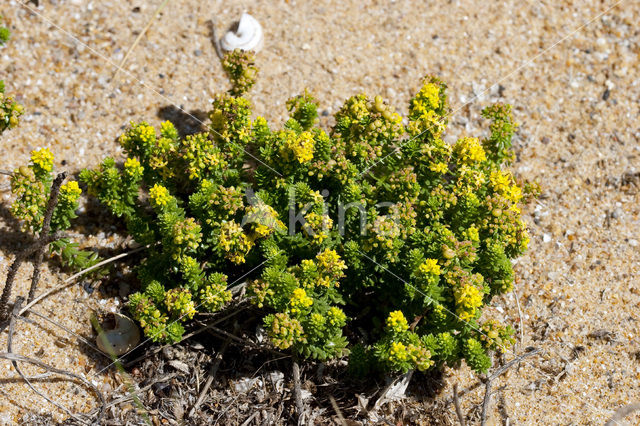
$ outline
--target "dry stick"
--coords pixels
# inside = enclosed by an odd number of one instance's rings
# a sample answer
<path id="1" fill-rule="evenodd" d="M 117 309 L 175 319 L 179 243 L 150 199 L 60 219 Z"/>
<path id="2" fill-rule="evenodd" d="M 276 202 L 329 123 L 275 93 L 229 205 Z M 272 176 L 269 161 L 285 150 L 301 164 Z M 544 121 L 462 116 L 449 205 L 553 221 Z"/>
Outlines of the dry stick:
<path id="1" fill-rule="evenodd" d="M 524 343 L 524 335 L 523 316 L 519 300 L 519 296 L 515 282 L 514 282 L 513 286 L 513 290 L 516 302 L 519 317 L 520 333 L 520 344 L 523 345 Z"/>
<path id="2" fill-rule="evenodd" d="M 40 239 L 47 237 L 49 235 L 51 220 L 56 206 L 62 183 L 66 177 L 66 172 L 62 172 L 56 176 L 51 186 L 50 195 L 45 213 L 42 227 L 40 233 Z M 36 257 L 33 264 L 34 270 L 31 285 L 27 299 L 27 303 L 31 302 L 35 296 L 36 291 L 40 276 L 40 267 L 43 259 L 45 246 L 40 246 L 36 253 Z"/>
<path id="3" fill-rule="evenodd" d="M 32 391 L 43 398 L 62 411 L 66 412 L 69 416 L 82 423 L 87 423 L 65 407 L 52 400 L 47 396 L 36 389 L 29 380 L 22 372 L 18 366 L 17 362 L 27 362 L 36 365 L 49 371 L 74 378 L 82 382 L 90 387 L 95 391 L 99 398 L 101 403 L 101 408 L 99 412 L 97 420 L 98 424 L 103 414 L 105 401 L 102 395 L 95 386 L 80 376 L 52 367 L 37 360 L 19 355 L 13 353 L 12 348 L 13 336 L 15 320 L 18 316 L 18 312 L 23 301 L 23 297 L 18 297 L 16 301 L 10 321 L 7 343 L 7 353 L 0 353 L 0 358 L 11 360 L 14 367 L 23 380 L 24 380 Z"/>
<path id="4" fill-rule="evenodd" d="M 481 426 L 484 426 L 486 423 L 486 419 L 488 408 L 490 404 L 491 390 L 491 383 L 492 383 L 490 379 L 487 379 L 486 383 L 485 384 L 485 393 L 482 407 L 481 418 Z"/>
<path id="5" fill-rule="evenodd" d="M 458 396 L 458 386 L 457 381 L 454 385 L 453 390 L 453 400 L 455 408 L 456 414 L 460 423 L 461 426 L 465 426 L 465 422 L 464 417 L 462 413 Z"/>
<path id="6" fill-rule="evenodd" d="M 244 308 L 237 310 L 222 318 L 218 319 L 212 323 L 203 326 L 199 329 L 184 335 L 182 337 L 178 342 L 167 344 L 157 347 L 149 352 L 142 355 L 134 359 L 123 364 L 124 367 L 129 367 L 141 360 L 161 352 L 164 348 L 178 344 L 196 335 L 208 330 L 212 326 L 219 323 L 224 321 L 234 316 L 244 310 Z"/>
<path id="7" fill-rule="evenodd" d="M 526 358 L 540 352 L 538 347 L 515 358 L 499 368 L 495 371 L 486 379 L 485 388 L 485 393 L 482 407 L 481 418 L 481 426 L 484 426 L 486 423 L 486 419 L 488 408 L 490 404 L 491 392 L 491 385 L 492 381 L 498 377 L 506 372 L 509 368 L 515 364 L 520 362 Z"/>
<path id="8" fill-rule="evenodd" d="M 255 411 L 252 415 L 243 422 L 241 426 L 248 426 L 255 417 L 257 417 L 260 413 L 259 411 Z"/>
<path id="9" fill-rule="evenodd" d="M 19 313 L 21 315 L 25 313 L 29 309 L 43 299 L 74 284 L 75 279 L 93 270 L 119 259 L 141 251 L 149 247 L 149 245 L 137 248 L 129 252 L 123 253 L 102 261 L 75 274 L 66 279 L 65 280 L 63 285 L 52 289 L 44 293 L 37 297 L 25 306 Z"/>
<path id="10" fill-rule="evenodd" d="M 539 353 L 541 351 L 537 348 L 535 348 L 526 352 L 520 356 L 515 358 L 497 370 L 493 373 L 489 380 L 493 380 L 505 372 L 509 368 L 514 364 L 522 361 L 526 358 L 532 355 Z M 458 396 L 461 397 L 478 388 L 483 382 L 477 382 L 471 386 L 462 390 Z M 446 400 L 445 402 L 447 405 L 453 403 L 453 398 L 451 397 Z"/>
<path id="11" fill-rule="evenodd" d="M 212 36 L 215 49 L 216 53 L 221 60 L 224 59 L 224 54 L 222 51 L 219 39 L 218 40 L 216 28 L 217 22 L 215 18 L 215 17 L 211 19 L 211 24 Z"/>
<path id="12" fill-rule="evenodd" d="M 333 395 L 329 395 L 329 398 L 332 406 L 338 417 L 339 422 L 342 426 L 346 426 L 347 424 L 337 403 Z"/>
<path id="13" fill-rule="evenodd" d="M 635 404 L 630 404 L 622 407 L 618 409 L 607 423 L 605 423 L 605 426 L 612 426 L 615 424 L 617 424 L 627 416 L 633 412 L 640 410 L 640 403 L 633 403 Z"/>
<path id="14" fill-rule="evenodd" d="M 92 389 L 100 401 L 101 407 L 98 416 L 98 423 L 103 414 L 105 400 L 103 396 L 96 386 L 82 377 L 73 373 L 53 367 L 36 359 L 12 353 L 6 353 L 0 352 L 0 358 L 11 361 L 24 362 L 35 365 L 39 367 L 54 373 L 67 376 L 81 382 L 88 387 Z M 41 394 L 35 390 L 36 393 Z"/>
<path id="15" fill-rule="evenodd" d="M 8 303 L 11 296 L 12 289 L 16 274 L 22 262 L 37 250 L 62 237 L 63 233 L 56 233 L 45 236 L 36 242 L 30 247 L 17 254 L 13 262 L 8 271 L 2 295 L 0 297 L 0 321 L 4 321 L 8 319 L 9 313 Z M 24 308 L 19 314 L 20 316 L 24 312 Z"/>
<path id="16" fill-rule="evenodd" d="M 151 387 L 160 382 L 165 382 L 177 376 L 179 373 L 170 373 L 152 382 L 141 388 L 137 392 L 140 394 L 150 389 Z M 134 399 L 134 395 L 127 395 L 110 402 L 105 405 L 105 408 L 109 408 L 115 405 Z"/>
<path id="17" fill-rule="evenodd" d="M 227 338 L 223 344 L 220 350 L 216 355 L 216 358 L 209 371 L 208 377 L 206 382 L 196 402 L 188 414 L 189 418 L 193 417 L 195 413 L 204 400 L 209 389 L 212 383 L 215 378 L 223 357 L 226 350 L 229 344 L 231 339 Z"/>
<path id="18" fill-rule="evenodd" d="M 0 169 L 0 174 L 5 175 L 12 176 L 13 174 L 12 172 L 8 170 Z"/>
<path id="19" fill-rule="evenodd" d="M 294 385 L 294 391 L 296 407 L 298 414 L 298 424 L 302 423 L 304 412 L 304 407 L 302 397 L 301 387 L 300 370 L 297 360 L 293 357 L 292 362 L 293 377 Z"/>
<path id="20" fill-rule="evenodd" d="M 29 310 L 29 313 L 35 315 L 40 318 L 62 329 L 73 336 L 105 357 L 111 360 L 110 356 L 101 351 L 97 346 L 90 341 L 63 325 L 55 321 L 48 317 L 33 310 Z M 17 317 L 22 320 L 29 321 L 27 318 L 21 317 Z"/>
<path id="21" fill-rule="evenodd" d="M 116 69 L 113 75 L 111 80 L 114 81 L 118 73 L 122 68 L 130 55 L 140 40 L 150 27 L 153 22 L 155 18 L 162 10 L 165 7 L 169 0 L 164 0 L 155 11 L 147 24 L 137 37 L 134 42 L 129 49 L 120 64 Z"/>

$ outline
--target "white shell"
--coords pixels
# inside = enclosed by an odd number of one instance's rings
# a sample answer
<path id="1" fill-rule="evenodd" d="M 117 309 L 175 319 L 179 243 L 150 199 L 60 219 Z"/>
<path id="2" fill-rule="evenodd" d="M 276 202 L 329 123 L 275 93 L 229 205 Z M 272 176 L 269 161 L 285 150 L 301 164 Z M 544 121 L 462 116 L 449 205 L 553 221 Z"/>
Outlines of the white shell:
<path id="1" fill-rule="evenodd" d="M 220 44 L 223 50 L 227 51 L 231 51 L 237 48 L 246 51 L 251 50 L 256 52 L 260 51 L 263 45 L 263 39 L 264 39 L 262 27 L 257 20 L 247 13 L 243 13 L 238 25 L 236 32 L 230 31 L 225 34 L 220 41 Z"/>
<path id="2" fill-rule="evenodd" d="M 140 340 L 140 333 L 136 324 L 128 317 L 114 312 L 115 326 L 113 329 L 105 329 L 97 336 L 96 341 L 98 348 L 106 354 L 119 356 L 128 352 L 135 348 Z"/>

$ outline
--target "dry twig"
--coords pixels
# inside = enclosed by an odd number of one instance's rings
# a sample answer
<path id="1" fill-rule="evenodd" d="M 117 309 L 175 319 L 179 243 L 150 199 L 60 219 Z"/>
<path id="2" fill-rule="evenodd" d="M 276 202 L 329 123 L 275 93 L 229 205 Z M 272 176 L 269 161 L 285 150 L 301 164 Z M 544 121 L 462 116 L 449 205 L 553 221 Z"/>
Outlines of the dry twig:
<path id="1" fill-rule="evenodd" d="M 66 413 L 77 421 L 88 425 L 88 423 L 65 407 L 49 398 L 49 397 L 35 388 L 28 377 L 26 377 L 17 364 L 19 362 L 26 362 L 37 366 L 43 368 L 47 371 L 71 377 L 81 382 L 91 388 L 96 394 L 100 400 L 101 406 L 98 413 L 97 422 L 99 423 L 100 419 L 103 415 L 105 402 L 104 398 L 98 389 L 92 384 L 80 376 L 48 365 L 40 361 L 13 353 L 12 348 L 15 320 L 18 316 L 18 312 L 23 301 L 23 297 L 18 297 L 14 306 L 13 312 L 11 316 L 7 341 L 7 353 L 0 353 L 0 358 L 10 360 L 18 373 L 32 391 L 62 411 Z"/>
<path id="2" fill-rule="evenodd" d="M 164 0 L 158 7 L 154 12 L 149 21 L 145 27 L 138 35 L 134 42 L 131 46 L 127 52 L 125 56 L 113 74 L 112 81 L 114 81 L 119 72 L 123 67 L 131 53 L 152 24 L 155 18 L 162 10 L 165 7 L 169 0 Z"/>
<path id="3" fill-rule="evenodd" d="M 21 315 L 25 313 L 29 309 L 43 299 L 74 284 L 75 279 L 91 271 L 122 258 L 143 250 L 149 247 L 149 245 L 137 248 L 129 252 L 123 253 L 104 260 L 73 275 L 66 279 L 65 280 L 63 285 L 52 289 L 37 297 L 25 306 L 19 313 Z"/>
<path id="4" fill-rule="evenodd" d="M 453 389 L 453 400 L 455 408 L 456 414 L 460 423 L 461 426 L 465 426 L 465 422 L 464 417 L 462 413 L 458 396 L 458 385 L 459 384 L 455 383 Z"/>
<path id="5" fill-rule="evenodd" d="M 215 378 L 223 357 L 229 344 L 231 339 L 227 338 L 223 344 L 220 350 L 216 355 L 215 360 L 210 369 L 207 380 L 196 402 L 188 414 L 188 417 L 193 417 L 195 413 L 204 400 L 209 389 L 212 383 Z"/>
<path id="6" fill-rule="evenodd" d="M 66 176 L 66 172 L 62 172 L 57 175 L 52 184 L 50 191 L 50 195 L 44 216 L 43 224 L 39 235 L 39 239 L 47 238 L 49 234 L 51 221 L 57 202 L 61 186 Z M 36 252 L 36 257 L 33 265 L 34 269 L 30 288 L 27 300 L 27 303 L 31 302 L 35 296 L 40 276 L 40 267 L 43 259 L 45 246 L 44 245 L 40 245 Z"/>
<path id="7" fill-rule="evenodd" d="M 63 233 L 56 233 L 45 236 L 37 241 L 30 247 L 17 254 L 7 273 L 5 284 L 2 295 L 0 297 L 0 321 L 4 321 L 8 319 L 9 313 L 8 303 L 10 298 L 14 281 L 18 270 L 20 266 L 28 257 L 41 248 L 58 239 L 63 237 Z M 18 315 L 22 315 L 26 311 L 25 307 Z"/>
<path id="8" fill-rule="evenodd" d="M 607 423 L 605 423 L 605 426 L 612 426 L 615 424 L 617 424 L 627 416 L 633 412 L 640 410 L 640 403 L 633 403 L 635 404 L 630 404 L 622 407 L 618 409 Z"/>
<path id="9" fill-rule="evenodd" d="M 292 361 L 292 367 L 294 387 L 294 391 L 296 407 L 298 415 L 298 425 L 303 424 L 304 418 L 304 406 L 302 398 L 301 382 L 300 375 L 300 369 L 296 359 L 294 358 Z"/>
<path id="10" fill-rule="evenodd" d="M 481 425 L 484 426 L 486 423 L 486 417 L 487 415 L 491 397 L 491 391 L 492 381 L 499 377 L 515 364 L 519 363 L 526 358 L 536 354 L 540 352 L 539 348 L 535 348 L 515 358 L 504 365 L 495 370 L 486 380 L 485 385 L 485 393 L 482 406 L 481 419 Z"/>

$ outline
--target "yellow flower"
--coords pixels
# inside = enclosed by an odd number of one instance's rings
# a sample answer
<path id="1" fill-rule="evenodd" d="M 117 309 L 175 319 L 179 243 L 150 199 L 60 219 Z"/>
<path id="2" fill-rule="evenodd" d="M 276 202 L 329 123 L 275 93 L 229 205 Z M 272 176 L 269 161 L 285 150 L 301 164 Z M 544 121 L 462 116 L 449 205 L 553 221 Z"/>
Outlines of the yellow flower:
<path id="1" fill-rule="evenodd" d="M 476 287 L 467 284 L 459 287 L 454 290 L 454 295 L 457 307 L 456 311 L 460 319 L 464 321 L 468 321 L 474 317 L 478 308 L 482 305 L 482 293 Z"/>
<path id="2" fill-rule="evenodd" d="M 330 272 L 336 275 L 344 275 L 340 272 L 347 268 L 345 263 L 340 257 L 335 250 L 327 249 L 317 255 L 316 257 L 319 267 L 325 271 Z"/>
<path id="3" fill-rule="evenodd" d="M 60 198 L 70 202 L 74 202 L 78 199 L 82 192 L 79 186 L 77 181 L 69 181 L 61 186 L 60 191 Z"/>
<path id="4" fill-rule="evenodd" d="M 234 263 L 237 264 L 241 264 L 246 261 L 245 256 L 254 247 L 254 241 L 247 236 L 240 225 L 234 222 L 224 222 L 221 227 L 218 243 L 219 247 L 226 253 L 226 257 Z"/>
<path id="5" fill-rule="evenodd" d="M 31 160 L 36 167 L 45 172 L 51 172 L 53 168 L 53 164 L 54 156 L 48 148 L 42 148 L 42 149 L 31 151 Z"/>
<path id="6" fill-rule="evenodd" d="M 141 176 L 144 170 L 139 161 L 135 158 L 127 158 L 127 159 L 124 164 L 124 169 L 127 174 L 132 177 L 136 177 Z"/>
<path id="7" fill-rule="evenodd" d="M 169 193 L 168 189 L 161 185 L 155 184 L 149 191 L 150 198 L 155 205 L 159 207 L 162 206 L 166 206 L 172 197 Z"/>
<path id="8" fill-rule="evenodd" d="M 346 322 L 346 316 L 342 309 L 334 306 L 329 309 L 327 313 L 327 318 L 330 325 L 336 327 L 343 327 Z"/>
<path id="9" fill-rule="evenodd" d="M 469 241 L 474 242 L 478 242 L 479 240 L 479 232 L 478 228 L 474 226 L 470 226 L 464 233 L 464 235 Z"/>
<path id="10" fill-rule="evenodd" d="M 432 163 L 429 167 L 430 170 L 436 173 L 444 174 L 448 172 L 449 170 L 448 165 L 444 162 L 439 162 L 435 163 Z"/>
<path id="11" fill-rule="evenodd" d="M 327 215 L 322 215 L 312 212 L 303 217 L 306 222 L 303 226 L 304 231 L 310 236 L 312 236 L 314 243 L 321 244 L 328 236 L 327 231 L 333 226 L 333 222 L 331 218 Z"/>
<path id="12" fill-rule="evenodd" d="M 436 84 L 432 83 L 425 83 L 422 87 L 418 95 L 419 97 L 423 98 L 428 102 L 428 106 L 432 109 L 437 109 L 440 103 L 439 92 L 440 94 L 440 89 Z"/>
<path id="13" fill-rule="evenodd" d="M 437 260 L 435 259 L 426 259 L 419 267 L 419 272 L 425 275 L 440 275 L 441 271 L 440 267 Z"/>
<path id="14" fill-rule="evenodd" d="M 404 344 L 400 342 L 392 342 L 391 347 L 389 353 L 389 361 L 396 361 L 400 362 L 407 361 L 409 357 L 409 355 Z"/>
<path id="15" fill-rule="evenodd" d="M 472 138 L 466 137 L 458 140 L 453 149 L 454 152 L 462 163 L 469 164 L 485 161 L 486 159 L 486 154 L 478 139 L 479 138 Z"/>
<path id="16" fill-rule="evenodd" d="M 287 142 L 287 146 L 293 153 L 298 162 L 302 164 L 309 161 L 313 159 L 314 150 L 315 142 L 313 136 L 310 132 L 303 132 L 296 138 L 288 138 Z"/>
<path id="17" fill-rule="evenodd" d="M 409 326 L 407 321 L 402 311 L 397 310 L 390 313 L 387 320 L 387 326 L 395 332 L 397 333 L 401 333 L 408 330 Z"/>
<path id="18" fill-rule="evenodd" d="M 310 307 L 313 303 L 313 299 L 307 296 L 306 291 L 302 288 L 296 288 L 293 292 L 290 300 L 291 310 L 292 314 L 300 314 L 304 310 Z"/>

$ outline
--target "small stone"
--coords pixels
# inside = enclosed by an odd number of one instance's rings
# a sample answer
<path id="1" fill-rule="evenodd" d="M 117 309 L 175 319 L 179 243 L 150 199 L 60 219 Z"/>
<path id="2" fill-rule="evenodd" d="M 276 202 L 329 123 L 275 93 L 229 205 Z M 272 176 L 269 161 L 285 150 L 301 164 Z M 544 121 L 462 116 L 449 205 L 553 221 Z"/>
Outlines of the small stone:
<path id="1" fill-rule="evenodd" d="M 194 54 L 197 58 L 198 57 L 202 55 L 202 51 L 200 49 L 196 49 L 194 52 Z"/>
<path id="2" fill-rule="evenodd" d="M 543 242 L 546 243 L 550 242 L 551 240 L 551 235 L 546 233 L 544 234 L 543 235 Z"/>

